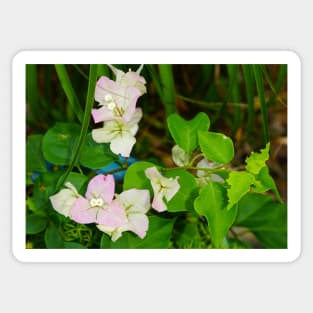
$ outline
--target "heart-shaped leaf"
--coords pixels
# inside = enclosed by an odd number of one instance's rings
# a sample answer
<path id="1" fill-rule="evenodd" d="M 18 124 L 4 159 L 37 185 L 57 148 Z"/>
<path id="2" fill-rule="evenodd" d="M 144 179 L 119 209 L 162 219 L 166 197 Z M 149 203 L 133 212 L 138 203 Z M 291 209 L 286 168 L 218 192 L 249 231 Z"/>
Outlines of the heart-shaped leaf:
<path id="1" fill-rule="evenodd" d="M 210 121 L 208 117 L 204 112 L 200 112 L 191 120 L 187 121 L 183 119 L 183 118 L 176 114 L 172 114 L 168 117 L 167 121 L 169 130 L 173 138 L 178 146 L 179 146 L 188 153 L 190 153 L 196 149 L 198 145 L 197 130 L 206 131 L 210 128 Z"/>

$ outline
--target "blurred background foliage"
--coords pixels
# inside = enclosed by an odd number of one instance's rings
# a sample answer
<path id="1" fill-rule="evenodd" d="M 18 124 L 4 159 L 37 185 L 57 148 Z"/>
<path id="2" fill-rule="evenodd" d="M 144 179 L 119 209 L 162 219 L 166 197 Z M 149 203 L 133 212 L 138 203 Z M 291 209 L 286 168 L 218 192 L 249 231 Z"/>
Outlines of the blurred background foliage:
<path id="1" fill-rule="evenodd" d="M 137 105 L 142 108 L 144 113 L 137 136 L 137 141 L 131 156 L 141 160 L 147 160 L 170 167 L 174 165 L 171 156 L 172 140 L 167 129 L 166 118 L 170 114 L 175 112 L 189 120 L 199 112 L 205 112 L 210 118 L 212 131 L 223 133 L 233 139 L 236 155 L 232 164 L 234 168 L 242 166 L 246 157 L 252 152 L 264 148 L 267 142 L 271 142 L 271 155 L 268 165 L 283 199 L 287 202 L 287 65 L 281 64 L 273 65 L 253 64 L 211 64 L 175 65 L 165 64 L 153 65 L 145 65 L 141 73 L 147 81 L 147 93 L 140 98 Z M 43 134 L 58 122 L 68 122 L 81 124 L 87 93 L 89 65 L 85 64 L 69 65 L 42 65 L 28 64 L 26 68 L 27 135 Z M 93 247 L 94 243 L 100 240 L 91 226 L 81 225 L 77 227 L 67 223 L 64 236 L 75 238 L 83 245 Z M 104 75 L 114 79 L 113 74 L 106 65 L 97 65 L 97 77 Z M 35 191 L 35 183 L 27 176 L 27 195 L 31 196 Z M 140 65 L 114 65 L 125 72 L 131 69 L 135 71 Z M 45 231 L 45 236 L 54 236 L 55 229 L 50 225 L 49 232 Z M 32 199 L 30 196 L 27 200 L 27 209 L 32 211 Z M 51 177 L 62 168 L 53 165 Z M 40 228 L 45 229 L 44 221 L 36 220 Z M 30 233 L 27 240 L 29 247 L 34 239 Z M 186 226 L 186 232 L 193 232 L 192 226 Z M 89 129 L 97 127 L 91 119 Z M 200 233 L 205 232 L 204 228 L 200 225 Z M 37 242 L 37 247 L 42 247 L 43 243 Z"/>

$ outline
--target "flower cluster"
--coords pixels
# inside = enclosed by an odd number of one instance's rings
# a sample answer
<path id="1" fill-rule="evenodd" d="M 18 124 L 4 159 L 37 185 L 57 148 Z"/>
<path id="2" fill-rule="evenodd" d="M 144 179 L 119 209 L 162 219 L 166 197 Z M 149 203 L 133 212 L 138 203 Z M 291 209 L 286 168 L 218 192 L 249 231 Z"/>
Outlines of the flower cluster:
<path id="1" fill-rule="evenodd" d="M 78 223 L 83 224 L 96 223 L 98 229 L 107 234 L 115 241 L 122 236 L 123 231 L 131 231 L 141 238 L 145 238 L 149 225 L 147 213 L 151 207 L 157 211 L 162 212 L 167 210 L 167 201 L 171 200 L 180 188 L 177 178 L 168 178 L 161 175 L 155 166 L 145 170 L 146 177 L 150 180 L 154 195 L 151 205 L 150 200 L 150 191 L 145 189 L 130 189 L 115 195 L 115 185 L 114 176 L 99 174 L 90 180 L 85 196 L 80 195 L 76 189 L 70 182 L 66 182 L 65 187 L 56 194 L 50 197 L 51 204 L 56 211 Z M 136 142 L 135 135 L 138 130 L 138 124 L 142 116 L 142 110 L 136 107 L 136 103 L 139 97 L 146 92 L 145 79 L 140 76 L 141 67 L 135 72 L 130 71 L 125 73 L 111 65 L 109 65 L 116 77 L 115 82 L 104 76 L 97 81 L 95 93 L 95 99 L 99 104 L 100 108 L 91 110 L 95 123 L 103 122 L 103 127 L 92 130 L 92 138 L 99 143 L 110 143 L 110 148 L 113 153 L 120 154 L 120 158 L 129 157 L 133 146 Z"/>
<path id="2" fill-rule="evenodd" d="M 148 190 L 142 189 L 129 189 L 119 194 L 115 194 L 115 183 L 113 175 L 107 175 L 99 174 L 90 180 L 84 197 L 79 194 L 74 186 L 69 182 L 65 183 L 66 188 L 62 189 L 56 194 L 50 197 L 53 208 L 59 213 L 69 218 L 78 223 L 83 224 L 96 223 L 98 228 L 105 233 L 111 236 L 112 241 L 116 241 L 121 236 L 123 231 L 131 231 L 141 238 L 144 238 L 148 229 L 149 221 L 146 214 L 150 208 L 150 194 Z M 169 201 L 176 194 L 180 187 L 177 181 L 178 177 L 174 178 L 164 178 L 154 166 L 146 170 L 146 176 L 151 179 L 151 183 L 154 193 L 154 199 L 151 206 L 158 212 L 164 212 L 167 208 L 163 198 Z"/>
<path id="3" fill-rule="evenodd" d="M 52 205 L 56 211 L 80 224 L 96 223 L 98 228 L 111 236 L 113 241 L 117 240 L 121 235 L 123 231 L 132 231 L 141 238 L 145 237 L 148 226 L 148 219 L 146 215 L 150 207 L 150 195 L 148 190 L 131 189 L 114 196 L 115 184 L 114 179 L 112 175 L 104 175 L 100 174 L 91 179 L 88 185 L 85 197 L 81 196 L 73 185 L 68 182 L 64 185 L 68 188 L 63 189 L 58 193 L 50 197 Z"/>
<path id="4" fill-rule="evenodd" d="M 111 80 L 107 77 L 103 76 L 97 81 L 95 93 L 95 99 L 100 108 L 92 110 L 92 115 L 95 123 L 103 122 L 103 127 L 92 130 L 92 136 L 94 140 L 99 143 L 110 143 L 110 148 L 113 153 L 122 155 L 124 157 L 129 157 L 132 149 L 136 141 L 135 136 L 138 130 L 138 124 L 142 117 L 142 112 L 141 108 L 136 108 L 136 104 L 139 97 L 146 92 L 145 79 L 140 75 L 143 65 L 136 72 L 130 71 L 125 73 L 111 65 L 109 65 L 116 77 L 115 81 Z"/>

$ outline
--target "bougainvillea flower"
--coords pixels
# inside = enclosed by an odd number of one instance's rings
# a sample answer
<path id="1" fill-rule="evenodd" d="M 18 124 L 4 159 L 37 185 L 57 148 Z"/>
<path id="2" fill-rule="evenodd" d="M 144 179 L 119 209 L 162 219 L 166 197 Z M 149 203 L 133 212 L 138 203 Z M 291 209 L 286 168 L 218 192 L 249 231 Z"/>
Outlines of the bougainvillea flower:
<path id="1" fill-rule="evenodd" d="M 50 196 L 50 200 L 53 207 L 57 212 L 67 217 L 71 216 L 71 210 L 73 206 L 73 205 L 80 196 L 77 191 L 76 188 L 70 183 L 68 182 L 64 185 L 68 188 L 63 189 L 56 194 L 52 196 Z"/>
<path id="2" fill-rule="evenodd" d="M 125 211 L 117 203 L 113 203 L 115 185 L 113 175 L 107 175 L 107 176 L 100 174 L 91 179 L 87 187 L 86 198 L 80 196 L 73 205 L 71 211 L 71 218 L 75 221 L 82 224 L 86 224 L 94 222 L 112 227 L 118 227 L 126 222 L 126 218 Z"/>
<path id="3" fill-rule="evenodd" d="M 167 178 L 161 175 L 155 167 L 152 167 L 145 170 L 145 174 L 148 179 L 149 177 L 154 193 L 154 198 L 152 204 L 152 208 L 159 212 L 167 211 L 166 203 L 164 201 L 164 197 L 168 201 L 170 201 L 178 191 L 180 187 L 178 180 L 179 177 L 173 178 Z"/>
<path id="4" fill-rule="evenodd" d="M 118 69 L 112 65 L 108 64 L 108 65 L 116 76 L 116 82 L 122 85 L 127 87 L 130 86 L 136 87 L 140 91 L 141 95 L 145 93 L 146 93 L 146 86 L 145 88 L 146 81 L 144 77 L 140 76 L 140 73 L 143 67 L 143 64 L 138 68 L 136 72 L 134 72 L 130 70 L 126 73 Z"/>
<path id="5" fill-rule="evenodd" d="M 142 239 L 146 236 L 146 233 L 148 229 L 149 222 L 148 218 L 146 214 L 150 207 L 150 195 L 148 190 L 131 189 L 126 191 L 125 191 L 118 195 L 116 195 L 116 199 L 112 202 L 117 202 L 119 206 L 124 209 L 127 217 L 127 222 L 119 227 L 109 227 L 105 225 L 96 225 L 100 230 L 106 233 L 111 236 L 112 241 L 116 241 L 117 239 L 121 237 L 123 231 L 131 231 L 133 232 Z"/>
<path id="6" fill-rule="evenodd" d="M 202 170 L 197 170 L 197 175 L 198 179 L 197 179 L 199 186 L 202 186 L 206 184 L 210 181 L 213 181 L 223 183 L 224 181 L 224 179 L 220 176 L 216 174 L 212 173 L 208 171 Z M 213 169 L 219 166 L 219 164 L 214 162 L 211 162 L 206 159 L 202 159 L 197 163 L 197 167 L 200 168 L 209 169 Z"/>
<path id="7" fill-rule="evenodd" d="M 101 108 L 92 110 L 92 115 L 95 123 L 112 120 L 118 119 L 122 119 L 126 122 L 130 120 L 135 111 L 137 101 L 141 93 L 138 88 L 130 86 L 123 86 L 119 83 L 115 82 L 104 76 L 97 81 L 95 92 L 95 100 L 100 104 Z"/>
<path id="8" fill-rule="evenodd" d="M 136 234 L 141 238 L 144 238 L 146 234 L 148 227 L 148 219 L 146 214 L 150 207 L 150 194 L 148 190 L 132 189 L 125 191 L 118 195 L 116 195 L 116 201 L 118 201 L 120 205 L 124 207 L 127 216 L 128 222 L 128 229 Z"/>
<path id="9" fill-rule="evenodd" d="M 178 166 L 184 166 L 189 164 L 190 160 L 190 155 L 184 150 L 177 145 L 174 145 L 172 149 L 172 158 L 174 163 Z"/>
<path id="10" fill-rule="evenodd" d="M 110 143 L 110 148 L 113 153 L 122 155 L 124 157 L 129 157 L 132 149 L 136 141 L 135 136 L 138 130 L 138 124 L 142 116 L 142 110 L 138 107 L 130 120 L 126 123 L 122 120 L 114 120 L 105 122 L 103 127 L 96 129 L 92 130 L 92 137 L 95 142 L 100 143 Z"/>

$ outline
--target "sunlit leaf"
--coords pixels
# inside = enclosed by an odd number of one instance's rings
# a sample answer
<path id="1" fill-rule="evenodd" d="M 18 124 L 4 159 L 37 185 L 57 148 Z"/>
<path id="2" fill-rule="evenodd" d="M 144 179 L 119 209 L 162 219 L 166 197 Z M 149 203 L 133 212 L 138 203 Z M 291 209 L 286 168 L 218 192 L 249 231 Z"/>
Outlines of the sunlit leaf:
<path id="1" fill-rule="evenodd" d="M 233 159 L 234 155 L 234 148 L 232 140 L 228 137 L 224 135 L 219 133 L 211 132 L 198 131 L 198 136 L 199 140 L 200 148 L 205 157 L 209 160 L 213 161 L 217 163 L 227 164 Z"/>
<path id="2" fill-rule="evenodd" d="M 207 220 L 211 236 L 212 242 L 214 247 L 218 248 L 222 246 L 223 241 L 227 234 L 229 229 L 233 223 L 235 219 L 237 210 L 235 205 L 230 210 L 226 210 L 227 201 L 226 194 L 226 189 L 219 183 L 210 181 L 209 183 L 202 188 L 199 195 L 196 199 L 194 205 L 195 205 L 195 209 L 199 214 L 204 216 Z"/>

